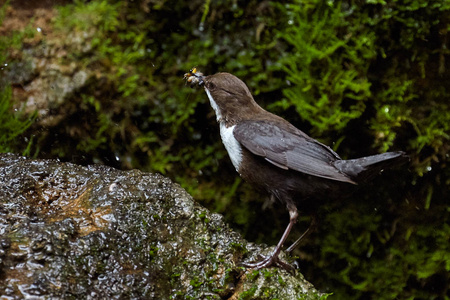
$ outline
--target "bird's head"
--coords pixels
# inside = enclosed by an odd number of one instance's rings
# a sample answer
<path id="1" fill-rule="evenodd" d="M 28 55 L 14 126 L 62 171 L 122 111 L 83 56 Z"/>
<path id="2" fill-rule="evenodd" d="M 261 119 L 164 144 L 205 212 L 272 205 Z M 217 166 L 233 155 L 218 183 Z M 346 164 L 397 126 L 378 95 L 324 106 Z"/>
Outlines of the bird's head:
<path id="1" fill-rule="evenodd" d="M 192 87 L 196 85 L 204 87 L 210 101 L 212 107 L 215 111 L 216 115 L 218 121 L 223 121 L 229 124 L 233 124 L 254 114 L 262 111 L 262 108 L 257 105 L 245 83 L 237 77 L 229 73 L 222 72 L 213 75 L 205 76 L 194 68 L 184 76 L 187 81 Z"/>

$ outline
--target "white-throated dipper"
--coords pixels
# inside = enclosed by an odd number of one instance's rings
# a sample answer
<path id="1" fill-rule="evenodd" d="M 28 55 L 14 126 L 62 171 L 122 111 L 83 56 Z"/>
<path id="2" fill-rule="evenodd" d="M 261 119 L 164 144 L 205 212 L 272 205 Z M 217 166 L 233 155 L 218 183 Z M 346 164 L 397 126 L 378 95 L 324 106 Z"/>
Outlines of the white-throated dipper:
<path id="1" fill-rule="evenodd" d="M 236 170 L 244 180 L 256 188 L 267 192 L 286 206 L 290 216 L 290 221 L 278 244 L 271 255 L 258 262 L 252 263 L 243 263 L 245 267 L 258 269 L 275 265 L 291 270 L 291 266 L 281 261 L 278 257 L 282 247 L 298 217 L 298 208 L 308 210 L 331 198 L 335 198 L 351 189 L 354 185 L 367 180 L 378 174 L 384 169 L 402 164 L 409 159 L 404 152 L 391 152 L 350 160 L 343 160 L 329 147 L 315 140 L 282 118 L 263 109 L 255 102 L 246 84 L 234 75 L 227 73 L 221 73 L 205 76 L 194 68 L 184 76 L 189 84 L 203 86 L 214 110 L 219 124 L 222 141 Z M 298 239 L 287 251 L 292 251 L 299 241 Z"/>

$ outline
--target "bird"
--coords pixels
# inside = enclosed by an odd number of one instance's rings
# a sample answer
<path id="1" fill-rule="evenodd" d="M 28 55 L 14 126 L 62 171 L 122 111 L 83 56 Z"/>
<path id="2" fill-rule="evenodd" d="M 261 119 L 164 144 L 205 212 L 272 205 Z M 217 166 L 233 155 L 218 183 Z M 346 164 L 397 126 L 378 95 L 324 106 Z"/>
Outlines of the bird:
<path id="1" fill-rule="evenodd" d="M 328 146 L 312 138 L 281 117 L 267 111 L 257 104 L 246 84 L 239 78 L 229 73 L 221 72 L 205 77 L 196 67 L 183 76 L 191 86 L 203 86 L 219 124 L 221 138 L 234 167 L 241 177 L 252 186 L 269 194 L 271 198 L 285 205 L 289 213 L 289 222 L 280 240 L 271 254 L 255 262 L 241 263 L 246 268 L 259 269 L 277 266 L 292 272 L 293 267 L 280 259 L 279 255 L 288 236 L 297 221 L 300 211 L 313 211 L 323 203 L 337 197 L 345 197 L 359 184 L 369 180 L 384 170 L 404 164 L 410 158 L 402 151 L 388 152 L 355 159 L 344 160 Z M 286 252 L 290 253 L 310 231 L 313 226 L 311 225 L 306 231 Z"/>

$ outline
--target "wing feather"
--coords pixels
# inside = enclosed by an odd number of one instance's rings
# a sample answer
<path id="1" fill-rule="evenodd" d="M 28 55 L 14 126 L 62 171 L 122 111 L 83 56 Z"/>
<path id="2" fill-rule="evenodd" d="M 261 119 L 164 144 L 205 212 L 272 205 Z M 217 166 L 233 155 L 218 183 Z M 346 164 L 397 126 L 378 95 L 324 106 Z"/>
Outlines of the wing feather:
<path id="1" fill-rule="evenodd" d="M 345 182 L 354 183 L 346 174 L 340 172 L 332 163 L 340 158 L 337 154 L 328 147 L 311 138 L 290 124 L 282 122 L 260 120 L 258 121 L 242 121 L 237 124 L 233 131 L 235 138 L 247 149 L 254 154 L 263 157 L 269 162 L 278 167 L 284 169 L 290 169 L 314 176 Z"/>

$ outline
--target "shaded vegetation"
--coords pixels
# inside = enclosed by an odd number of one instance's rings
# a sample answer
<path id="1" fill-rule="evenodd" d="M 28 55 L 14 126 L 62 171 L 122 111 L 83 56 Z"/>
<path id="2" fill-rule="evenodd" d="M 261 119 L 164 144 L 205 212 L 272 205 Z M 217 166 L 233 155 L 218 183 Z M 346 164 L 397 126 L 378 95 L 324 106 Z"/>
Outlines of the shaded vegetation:
<path id="1" fill-rule="evenodd" d="M 31 142 L 28 143 L 26 148 L 23 149 L 19 140 L 21 134 L 33 123 L 34 115 L 29 118 L 21 118 L 21 113 L 12 113 L 13 109 L 11 99 L 11 89 L 9 86 L 1 87 L 0 85 L 0 152 L 8 152 L 21 151 L 25 155 L 29 154 L 29 150 L 31 146 Z"/>
<path id="2" fill-rule="evenodd" d="M 377 299 L 449 297 L 448 288 L 450 265 L 448 228 L 449 224 L 448 187 L 450 183 L 448 163 L 450 113 L 449 115 L 450 92 L 446 83 L 450 78 L 448 55 L 449 4 L 413 1 L 407 4 L 388 4 L 382 1 L 361 6 L 359 2 L 345 1 L 331 4 L 320 1 L 299 2 L 285 6 L 290 25 L 279 35 L 290 47 L 289 52 L 281 61 L 292 86 L 283 90 L 286 99 L 271 105 L 285 109 L 293 107 L 301 119 L 312 125 L 311 133 L 330 143 L 335 140 L 334 148 L 346 157 L 350 157 L 401 148 L 412 154 L 411 177 L 390 177 L 378 178 L 371 189 L 362 191 L 349 201 L 349 205 L 327 213 L 320 243 L 317 239 L 314 244 L 319 247 L 316 264 L 322 267 L 320 276 L 315 267 L 311 275 L 326 286 L 331 281 L 337 283 L 333 290 L 336 298 L 348 299 L 349 294 L 356 298 L 372 297 Z"/>
<path id="3" fill-rule="evenodd" d="M 54 111 L 65 116 L 59 123 L 40 132 L 33 149 L 41 157 L 54 157 L 79 163 L 102 163 L 125 169 L 132 168 L 163 173 L 181 184 L 197 199 L 210 208 L 221 213 L 250 239 L 275 243 L 288 219 L 283 208 L 261 211 L 262 196 L 257 195 L 238 179 L 221 143 L 213 113 L 204 94 L 183 85 L 182 74 L 195 65 L 206 74 L 225 71 L 235 74 L 246 82 L 261 105 L 284 117 L 314 137 L 330 145 L 346 159 L 400 148 L 411 154 L 410 173 L 403 170 L 384 174 L 344 203 L 333 203 L 324 208 L 319 229 L 298 252 L 302 273 L 320 289 L 334 292 L 330 299 L 449 298 L 450 244 L 449 168 L 450 80 L 449 50 L 450 6 L 448 2 L 409 1 L 388 3 L 384 1 L 281 1 L 191 1 L 183 3 L 173 1 L 77 0 L 72 4 L 60 7 L 54 23 L 56 46 L 67 50 L 58 63 L 65 65 L 73 63 L 92 74 L 86 84 L 70 96 Z M 309 221 L 305 216 L 297 227 L 300 233 Z M 43 129 L 37 122 L 29 133 Z"/>
<path id="4" fill-rule="evenodd" d="M 31 145 L 31 141 L 23 143 L 29 139 L 20 137 L 28 127 L 30 127 L 36 115 L 24 116 L 23 113 L 13 108 L 12 93 L 11 87 L 2 75 L 3 71 L 8 65 L 8 59 L 7 61 L 8 52 L 13 48 L 21 47 L 23 38 L 30 35 L 30 31 L 26 31 L 22 32 L 15 32 L 9 37 L 0 36 L 0 152 L 19 152 L 25 155 L 29 155 Z M 0 7 L 0 27 L 3 22 L 7 5 L 6 4 Z"/>

